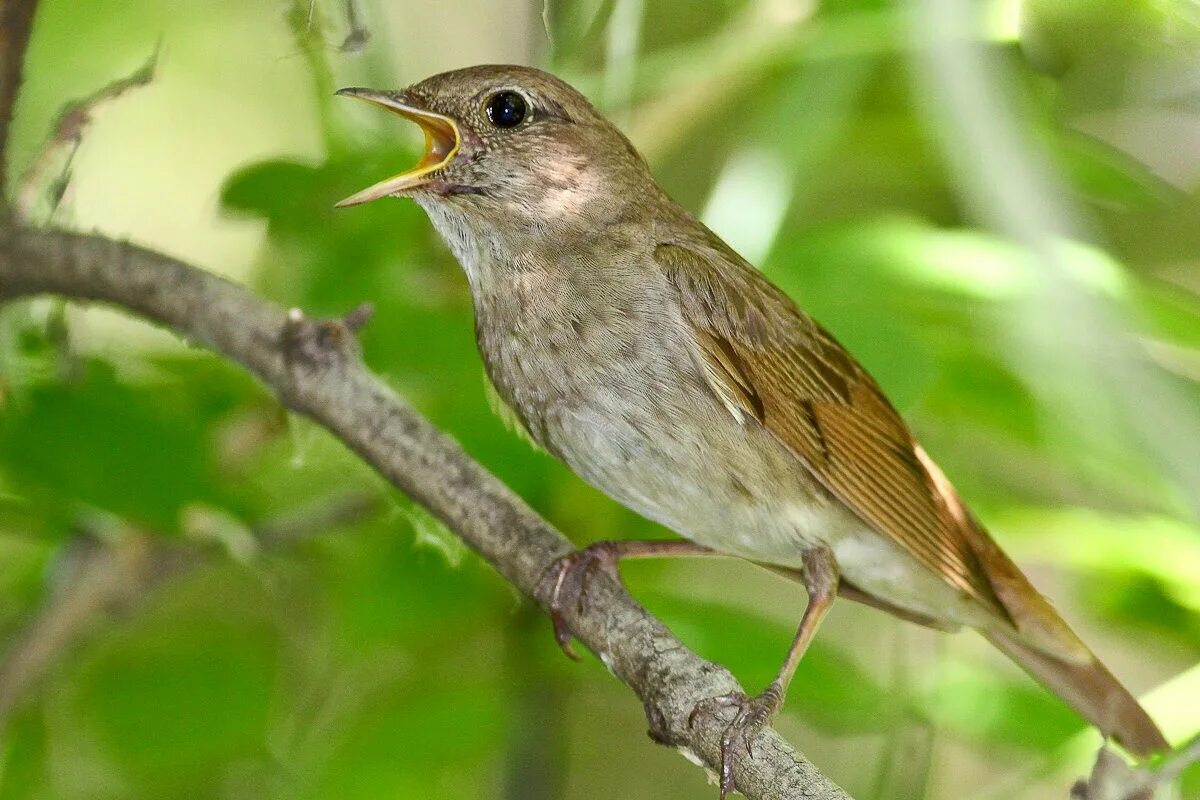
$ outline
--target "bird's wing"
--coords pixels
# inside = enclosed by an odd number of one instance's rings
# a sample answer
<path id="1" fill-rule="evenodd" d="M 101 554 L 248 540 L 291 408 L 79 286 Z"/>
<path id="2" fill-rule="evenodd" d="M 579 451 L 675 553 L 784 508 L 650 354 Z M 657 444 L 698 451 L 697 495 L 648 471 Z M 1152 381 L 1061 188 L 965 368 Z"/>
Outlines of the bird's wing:
<path id="1" fill-rule="evenodd" d="M 1093 655 L 971 515 L 937 465 L 924 453 L 892 406 L 862 367 L 826 332 L 748 264 L 714 237 L 701 243 L 659 245 L 654 256 L 678 294 L 679 307 L 694 337 L 696 356 L 716 394 L 738 420 L 751 425 L 750 416 L 790 448 L 819 482 L 878 532 L 890 538 L 944 580 L 995 613 L 996 626 L 983 632 L 991 641 L 1105 732 L 1136 754 L 1146 755 L 1167 749 L 1166 739 L 1134 698 Z M 890 599 L 868 596 L 851 586 L 848 595 L 895 612 Z"/>
<path id="2" fill-rule="evenodd" d="M 679 306 L 695 340 L 697 356 L 715 393 L 740 420 L 751 416 L 783 442 L 830 492 L 878 532 L 894 541 L 930 570 L 1029 637 L 1030 641 L 1052 652 L 1080 657 L 1073 634 L 969 513 L 948 481 L 919 445 L 873 379 L 838 342 L 758 272 L 714 237 L 702 244 L 659 244 L 654 257 L 678 294 Z"/>

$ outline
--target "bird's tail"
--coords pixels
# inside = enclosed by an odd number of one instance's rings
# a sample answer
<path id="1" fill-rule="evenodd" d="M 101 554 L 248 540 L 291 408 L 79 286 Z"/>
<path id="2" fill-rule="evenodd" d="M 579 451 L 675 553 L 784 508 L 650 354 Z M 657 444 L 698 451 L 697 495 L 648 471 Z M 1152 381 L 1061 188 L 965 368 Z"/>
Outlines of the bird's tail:
<path id="1" fill-rule="evenodd" d="M 1169 750 L 1169 745 L 1160 730 L 1134 697 L 1119 682 L 1100 661 L 1093 656 L 1090 661 L 1080 662 L 1059 659 L 1023 643 L 1012 635 L 992 630 L 981 632 L 996 646 L 1039 681 L 1062 698 L 1073 708 L 1106 735 L 1111 737 L 1132 754 L 1139 757 L 1146 757 Z"/>

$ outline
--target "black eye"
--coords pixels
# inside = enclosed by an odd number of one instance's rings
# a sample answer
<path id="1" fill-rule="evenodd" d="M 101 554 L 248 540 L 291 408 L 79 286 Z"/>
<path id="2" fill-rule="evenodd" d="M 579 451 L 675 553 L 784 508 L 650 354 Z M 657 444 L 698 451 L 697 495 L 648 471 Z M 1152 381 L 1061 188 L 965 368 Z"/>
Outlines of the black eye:
<path id="1" fill-rule="evenodd" d="M 489 98 L 486 105 L 486 113 L 491 123 L 497 127 L 504 128 L 511 128 L 517 126 L 525 119 L 527 112 L 527 104 L 521 95 L 513 91 L 501 91 Z"/>

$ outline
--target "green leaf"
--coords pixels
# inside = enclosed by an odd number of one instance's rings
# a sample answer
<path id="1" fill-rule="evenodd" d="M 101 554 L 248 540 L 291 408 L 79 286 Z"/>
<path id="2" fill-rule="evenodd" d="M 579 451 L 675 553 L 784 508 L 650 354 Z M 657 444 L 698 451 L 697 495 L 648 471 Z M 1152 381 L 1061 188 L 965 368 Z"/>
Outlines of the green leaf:
<path id="1" fill-rule="evenodd" d="M 11 404 L 0 419 L 0 469 L 32 499 L 36 501 L 48 518 L 69 519 L 80 507 L 90 505 L 159 531 L 176 531 L 181 507 L 198 499 L 218 504 L 222 497 L 213 466 L 204 420 L 198 417 L 190 397 L 178 394 L 168 397 L 154 387 L 137 387 L 118 380 L 110 367 L 98 360 L 84 363 L 80 380 L 69 383 L 44 383 L 31 388 L 20 404 Z"/>
<path id="2" fill-rule="evenodd" d="M 78 679 L 76 702 L 89 713 L 93 733 L 120 766 L 148 788 L 204 786 L 219 778 L 219 764 L 265 754 L 267 723 L 278 669 L 274 636 L 258 614 L 249 613 L 221 616 L 160 613 L 102 646 L 88 660 Z"/>
<path id="3" fill-rule="evenodd" d="M 999 678 L 996 670 L 986 670 L 958 661 L 949 661 L 940 665 L 938 681 L 927 701 L 927 707 L 935 722 L 968 739 L 984 745 L 1003 745 L 1041 755 L 1056 750 L 1086 726 L 1085 722 L 1059 699 L 1029 679 L 1017 676 L 1010 680 Z"/>

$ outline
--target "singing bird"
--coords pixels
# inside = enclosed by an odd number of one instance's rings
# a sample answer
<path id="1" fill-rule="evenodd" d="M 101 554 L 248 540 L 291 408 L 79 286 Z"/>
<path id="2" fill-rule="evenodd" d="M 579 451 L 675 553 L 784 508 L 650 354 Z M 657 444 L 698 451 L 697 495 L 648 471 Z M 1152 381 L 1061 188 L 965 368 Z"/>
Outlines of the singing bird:
<path id="1" fill-rule="evenodd" d="M 422 207 L 465 271 L 475 307 L 477 343 L 495 392 L 533 440 L 607 495 L 680 534 L 683 540 L 601 542 L 569 556 L 548 570 L 548 589 L 560 643 L 570 649 L 561 611 L 586 591 L 586 576 L 597 566 L 615 571 L 619 557 L 718 554 L 740 557 L 801 579 L 810 599 L 778 676 L 759 695 L 713 698 L 737 710 L 723 737 L 722 796 L 732 785 L 732 754 L 777 713 L 797 664 L 837 594 L 859 601 L 938 629 L 971 626 L 1131 753 L 1146 756 L 1168 747 L 1157 726 L 988 535 L 865 369 L 822 327 L 661 188 L 630 141 L 569 84 L 537 69 L 493 64 L 435 75 L 402 91 L 340 90 L 415 122 L 425 133 L 426 151 L 417 166 L 339 202 L 345 207 L 389 196 L 410 197 Z"/>

